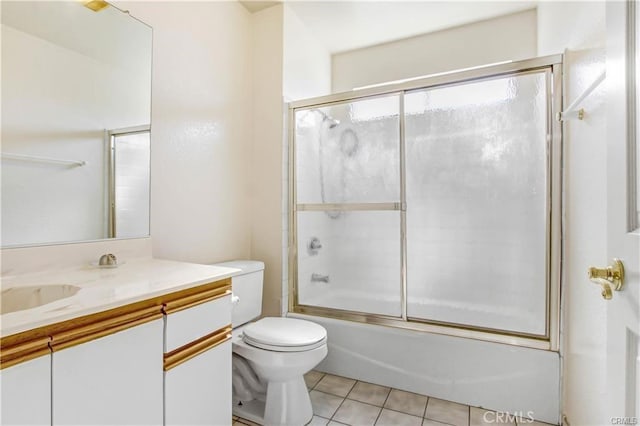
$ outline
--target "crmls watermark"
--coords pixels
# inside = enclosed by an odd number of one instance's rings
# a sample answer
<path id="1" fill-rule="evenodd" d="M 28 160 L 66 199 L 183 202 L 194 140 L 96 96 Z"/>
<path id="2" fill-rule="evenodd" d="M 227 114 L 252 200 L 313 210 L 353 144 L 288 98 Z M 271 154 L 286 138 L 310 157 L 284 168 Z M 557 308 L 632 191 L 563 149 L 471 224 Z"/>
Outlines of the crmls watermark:
<path id="1" fill-rule="evenodd" d="M 484 413 L 483 418 L 486 423 L 494 423 L 498 424 L 502 423 L 507 424 L 512 424 L 516 421 L 518 425 L 532 423 L 534 422 L 534 415 L 533 411 L 521 412 L 517 412 L 513 413 L 497 411 L 498 412 L 488 411 Z"/>
<path id="2" fill-rule="evenodd" d="M 640 420 L 636 417 L 611 417 L 610 421 L 612 425 L 638 425 Z"/>

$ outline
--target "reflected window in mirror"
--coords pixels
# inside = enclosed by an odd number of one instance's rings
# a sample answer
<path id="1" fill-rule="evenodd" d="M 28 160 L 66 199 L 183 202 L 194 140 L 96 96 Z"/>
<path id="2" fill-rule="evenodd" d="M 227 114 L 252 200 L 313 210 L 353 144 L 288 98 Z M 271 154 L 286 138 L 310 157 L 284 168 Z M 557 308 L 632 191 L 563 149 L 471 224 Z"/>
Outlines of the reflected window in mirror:
<path id="1" fill-rule="evenodd" d="M 2 247 L 7 247 L 119 238 L 144 237 L 149 236 L 149 168 L 152 28 L 111 5 L 96 12 L 74 0 L 53 2 L 33 1 L 4 1 L 0 3 L 1 13 L 2 142 L 1 187 Z"/>

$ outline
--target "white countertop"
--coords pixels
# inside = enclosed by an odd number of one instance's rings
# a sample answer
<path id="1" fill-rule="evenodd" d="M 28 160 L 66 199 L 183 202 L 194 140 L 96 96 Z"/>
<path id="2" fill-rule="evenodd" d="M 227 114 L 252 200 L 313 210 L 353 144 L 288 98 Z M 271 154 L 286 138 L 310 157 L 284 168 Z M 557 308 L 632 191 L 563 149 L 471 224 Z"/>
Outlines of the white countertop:
<path id="1" fill-rule="evenodd" d="M 6 336 L 48 325 L 144 300 L 233 276 L 241 270 L 226 267 L 179 262 L 146 258 L 138 258 L 109 269 L 88 265 L 75 268 L 2 277 L 1 289 L 5 290 L 9 288 L 61 284 L 77 286 L 81 288 L 75 295 L 33 308 L 0 315 L 0 336 Z"/>

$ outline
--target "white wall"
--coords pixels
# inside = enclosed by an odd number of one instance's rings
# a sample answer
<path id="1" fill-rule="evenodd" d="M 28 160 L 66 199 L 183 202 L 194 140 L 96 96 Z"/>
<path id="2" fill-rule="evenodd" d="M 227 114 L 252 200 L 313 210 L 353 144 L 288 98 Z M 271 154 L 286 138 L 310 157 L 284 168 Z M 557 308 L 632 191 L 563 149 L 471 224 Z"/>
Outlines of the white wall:
<path id="1" fill-rule="evenodd" d="M 176 2 L 118 2 L 117 6 L 130 10 L 131 14 L 152 26 L 154 31 L 151 164 L 151 229 L 154 257 L 203 263 L 250 257 L 250 239 L 249 164 L 253 117 L 252 100 L 251 16 L 238 2 Z"/>
<path id="2" fill-rule="evenodd" d="M 287 101 L 291 101 L 301 99 L 329 94 L 331 90 L 331 55 L 321 42 L 309 30 L 290 6 L 285 4 L 283 8 L 284 17 L 283 26 L 283 93 Z"/>
<path id="3" fill-rule="evenodd" d="M 565 208 L 565 225 L 563 299 L 563 411 L 572 425 L 600 425 L 609 423 L 609 418 L 599 418 L 607 401 L 605 370 L 601 368 L 606 360 L 606 305 L 600 295 L 600 290 L 586 278 L 587 267 L 606 262 L 606 204 L 594 202 L 594 193 L 598 199 L 606 200 L 606 168 L 593 166 L 594 159 L 606 158 L 606 123 L 604 99 L 605 89 L 604 83 L 582 103 L 587 115 L 583 121 L 569 121 L 564 126 Z M 605 67 L 605 2 L 541 2 L 538 8 L 538 46 L 540 55 L 558 53 L 567 48 L 565 59 L 565 105 L 571 102 L 585 90 Z"/>
<path id="4" fill-rule="evenodd" d="M 285 4 L 284 8 L 283 37 L 283 93 L 285 101 L 289 101 L 325 95 L 331 93 L 331 55 L 321 42 L 309 30 L 290 6 Z M 288 134 L 285 130 L 282 140 L 283 145 L 282 168 L 283 172 L 282 193 L 282 230 L 282 293 L 281 314 L 286 314 L 288 307 L 288 266 L 289 214 L 288 210 L 289 192 L 288 180 L 289 176 L 289 165 Z M 318 256 L 309 256 L 306 251 L 302 249 L 298 251 L 301 261 L 306 258 L 306 263 L 311 265 L 314 272 L 323 273 L 324 267 L 317 263 L 326 264 L 326 257 Z M 308 219 L 313 222 L 312 229 L 325 228 L 323 218 L 316 215 Z M 299 277 L 311 275 L 301 271 Z M 300 237 L 299 244 L 309 241 Z M 307 148 L 313 149 L 313 145 Z"/>
<path id="5" fill-rule="evenodd" d="M 253 43 L 253 62 L 254 130 L 250 169 L 252 213 L 251 226 L 251 257 L 265 262 L 265 275 L 263 299 L 263 315 L 279 315 L 286 312 L 288 288 L 287 284 L 288 274 L 287 250 L 288 236 L 288 146 L 285 118 L 287 113 L 284 101 L 323 95 L 330 93 L 330 55 L 308 30 L 288 5 L 282 4 L 265 9 L 252 15 Z"/>
<path id="6" fill-rule="evenodd" d="M 113 253 L 119 261 L 127 262 L 135 258 L 151 258 L 151 238 L 137 238 L 139 239 L 116 240 L 116 239 L 92 242 L 51 245 L 5 249 L 1 253 L 1 276 L 4 277 L 37 272 L 49 273 L 53 271 L 80 267 L 96 261 L 105 253 Z"/>
<path id="7" fill-rule="evenodd" d="M 283 177 L 282 172 L 283 106 L 282 98 L 283 88 L 283 5 L 278 5 L 253 14 L 251 18 L 253 33 L 252 43 L 253 61 L 252 75 L 253 83 L 253 122 L 247 124 L 254 127 L 249 169 L 251 186 L 251 255 L 253 259 L 264 261 L 265 267 L 263 297 L 263 315 L 279 315 L 281 311 L 282 255 L 282 187 Z"/>
<path id="8" fill-rule="evenodd" d="M 348 91 L 354 88 L 379 83 L 508 60 L 518 60 L 536 56 L 536 10 L 530 10 L 432 33 L 333 55 L 332 76 L 332 87 L 334 92 Z"/>

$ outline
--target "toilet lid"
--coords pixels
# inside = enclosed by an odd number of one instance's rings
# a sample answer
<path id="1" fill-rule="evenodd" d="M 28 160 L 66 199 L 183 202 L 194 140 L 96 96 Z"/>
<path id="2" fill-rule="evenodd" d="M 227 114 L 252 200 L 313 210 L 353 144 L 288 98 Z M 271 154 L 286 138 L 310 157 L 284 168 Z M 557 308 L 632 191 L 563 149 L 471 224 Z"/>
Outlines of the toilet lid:
<path id="1" fill-rule="evenodd" d="M 259 320 L 246 326 L 243 333 L 243 339 L 247 344 L 264 349 L 278 351 L 301 351 L 313 349 L 323 345 L 326 340 L 326 330 L 321 326 L 312 322 L 298 319 L 274 317 L 267 317 Z"/>

